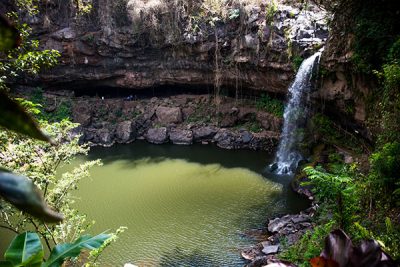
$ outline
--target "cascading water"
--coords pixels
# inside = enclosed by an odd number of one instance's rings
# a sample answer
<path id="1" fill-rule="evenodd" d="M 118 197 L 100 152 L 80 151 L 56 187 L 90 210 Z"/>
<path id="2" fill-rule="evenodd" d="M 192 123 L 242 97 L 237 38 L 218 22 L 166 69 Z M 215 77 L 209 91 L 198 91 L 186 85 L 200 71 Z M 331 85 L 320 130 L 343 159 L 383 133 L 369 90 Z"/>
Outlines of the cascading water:
<path id="1" fill-rule="evenodd" d="M 307 109 L 305 101 L 312 86 L 312 77 L 314 66 L 319 63 L 321 52 L 317 52 L 312 56 L 303 61 L 296 75 L 295 80 L 289 89 L 289 100 L 285 108 L 284 115 L 284 123 L 280 141 L 275 159 L 275 163 L 271 165 L 271 169 L 275 169 L 274 171 L 279 174 L 291 173 L 297 166 L 302 157 L 296 147 L 303 139 L 303 135 L 299 128 L 300 124 L 305 121 L 307 114 Z"/>

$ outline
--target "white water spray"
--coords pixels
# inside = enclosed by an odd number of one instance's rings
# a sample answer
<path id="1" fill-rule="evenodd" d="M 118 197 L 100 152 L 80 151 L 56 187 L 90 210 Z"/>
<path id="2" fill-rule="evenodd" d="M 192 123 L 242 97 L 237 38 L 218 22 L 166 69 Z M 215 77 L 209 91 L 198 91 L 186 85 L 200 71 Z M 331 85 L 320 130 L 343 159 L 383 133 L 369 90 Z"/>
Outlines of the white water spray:
<path id="1" fill-rule="evenodd" d="M 284 123 L 280 141 L 275 159 L 275 163 L 271 165 L 271 169 L 275 169 L 274 171 L 279 174 L 291 173 L 297 166 L 302 157 L 296 148 L 297 144 L 303 140 L 303 132 L 299 129 L 299 125 L 306 119 L 307 115 L 306 99 L 312 86 L 312 77 L 314 66 L 319 63 L 321 52 L 317 52 L 312 56 L 303 61 L 296 75 L 295 80 L 289 89 L 289 99 L 284 112 Z"/>

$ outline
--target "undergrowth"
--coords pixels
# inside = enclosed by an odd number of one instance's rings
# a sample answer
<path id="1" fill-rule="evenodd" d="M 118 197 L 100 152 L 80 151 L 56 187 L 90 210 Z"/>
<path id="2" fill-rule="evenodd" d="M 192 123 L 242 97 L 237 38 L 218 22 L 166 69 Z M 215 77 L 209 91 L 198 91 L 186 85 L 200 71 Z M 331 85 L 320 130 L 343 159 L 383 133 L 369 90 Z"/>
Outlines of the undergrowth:
<path id="1" fill-rule="evenodd" d="M 28 99 L 33 102 L 38 104 L 37 108 L 41 111 L 36 115 L 38 119 L 47 121 L 52 122 L 59 122 L 65 119 L 71 118 L 72 112 L 72 105 L 71 100 L 62 100 L 58 103 L 55 103 L 56 108 L 52 111 L 48 111 L 43 107 L 46 105 L 45 100 L 43 89 L 39 87 L 33 89 Z"/>
<path id="2" fill-rule="evenodd" d="M 272 98 L 268 95 L 266 94 L 262 94 L 260 98 L 256 100 L 256 105 L 257 109 L 266 111 L 278 117 L 283 117 L 284 111 L 284 103 L 278 99 Z"/>

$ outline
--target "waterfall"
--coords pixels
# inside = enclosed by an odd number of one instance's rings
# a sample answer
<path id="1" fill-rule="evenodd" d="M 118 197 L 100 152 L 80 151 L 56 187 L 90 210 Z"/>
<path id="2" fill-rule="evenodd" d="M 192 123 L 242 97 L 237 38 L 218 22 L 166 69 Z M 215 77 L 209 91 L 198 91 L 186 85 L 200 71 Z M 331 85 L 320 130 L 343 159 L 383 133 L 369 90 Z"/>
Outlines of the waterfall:
<path id="1" fill-rule="evenodd" d="M 308 96 L 308 92 L 311 90 L 312 84 L 312 77 L 314 66 L 319 64 L 319 60 L 322 52 L 317 52 L 312 56 L 303 61 L 297 73 L 294 81 L 289 89 L 289 99 L 284 112 L 284 123 L 280 141 L 274 162 L 271 166 L 271 170 L 272 170 L 279 174 L 291 173 L 297 166 L 302 157 L 296 146 L 303 140 L 303 134 L 299 126 L 307 119 L 307 113 L 306 100 Z"/>

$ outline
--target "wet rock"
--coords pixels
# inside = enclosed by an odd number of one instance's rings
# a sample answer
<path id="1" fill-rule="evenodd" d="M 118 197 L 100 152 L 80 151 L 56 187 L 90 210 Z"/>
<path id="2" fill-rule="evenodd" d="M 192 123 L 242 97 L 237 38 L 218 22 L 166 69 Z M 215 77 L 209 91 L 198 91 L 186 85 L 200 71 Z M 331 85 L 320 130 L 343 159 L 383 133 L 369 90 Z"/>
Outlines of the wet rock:
<path id="1" fill-rule="evenodd" d="M 264 246 L 264 248 L 262 250 L 263 253 L 267 255 L 273 254 L 277 254 L 279 250 L 280 246 L 278 245 L 270 245 L 268 246 Z"/>
<path id="2" fill-rule="evenodd" d="M 257 257 L 259 257 L 263 256 L 262 249 L 263 248 L 258 245 L 248 248 L 241 251 L 241 256 L 245 259 L 250 261 L 254 261 Z"/>
<path id="3" fill-rule="evenodd" d="M 252 141 L 253 136 L 250 132 L 246 131 L 241 131 L 240 134 L 240 136 L 242 143 L 246 144 L 250 143 L 251 139 Z"/>
<path id="4" fill-rule="evenodd" d="M 290 215 L 286 215 L 280 218 L 276 218 L 274 219 L 269 221 L 268 226 L 268 231 L 272 233 L 274 233 L 278 232 L 284 227 L 291 222 L 291 217 Z"/>
<path id="5" fill-rule="evenodd" d="M 162 127 L 160 128 L 150 128 L 145 135 L 146 140 L 151 143 L 156 144 L 162 144 L 168 142 L 168 138 L 167 129 L 166 127 Z"/>
<path id="6" fill-rule="evenodd" d="M 182 145 L 189 145 L 193 143 L 193 134 L 191 130 L 173 129 L 170 130 L 169 137 L 170 139 L 173 144 Z"/>
<path id="7" fill-rule="evenodd" d="M 211 126 L 203 126 L 205 127 L 201 127 L 193 129 L 193 135 L 194 141 L 198 141 L 197 142 L 204 140 L 209 140 L 213 139 L 213 138 L 218 131 L 218 128 Z"/>
<path id="8" fill-rule="evenodd" d="M 305 222 L 309 222 L 310 221 L 310 217 L 308 215 L 300 214 L 301 215 L 296 215 L 291 217 L 292 222 L 296 224 Z"/>
<path id="9" fill-rule="evenodd" d="M 216 142 L 218 147 L 226 149 L 233 149 L 234 147 L 235 142 L 236 138 L 233 132 L 230 131 L 225 129 L 222 129 L 214 136 L 213 141 Z"/>
<path id="10" fill-rule="evenodd" d="M 145 134 L 149 128 L 150 128 L 152 123 L 150 119 L 145 115 L 139 115 L 134 122 L 134 127 L 138 137 L 141 136 L 145 135 Z"/>
<path id="11" fill-rule="evenodd" d="M 122 143 L 127 143 L 135 140 L 135 127 L 132 121 L 124 121 L 117 124 L 116 131 L 115 135 L 116 135 L 117 142 Z"/>
<path id="12" fill-rule="evenodd" d="M 304 228 L 302 224 L 300 223 L 310 222 L 311 219 L 309 215 L 303 214 L 300 214 L 296 215 L 286 215 L 280 218 L 276 218 L 272 220 L 269 221 L 268 226 L 268 231 L 272 233 L 279 233 L 286 234 L 295 232 L 300 229 Z"/>
<path id="13" fill-rule="evenodd" d="M 182 112 L 180 108 L 178 107 L 165 107 L 161 106 L 156 109 L 156 115 L 158 119 L 158 121 L 164 125 L 181 123 L 182 121 Z"/>
<path id="14" fill-rule="evenodd" d="M 106 128 L 103 128 L 97 131 L 97 136 L 99 140 L 98 140 L 100 144 L 105 145 L 111 145 L 113 140 L 113 134 L 110 130 Z"/>

